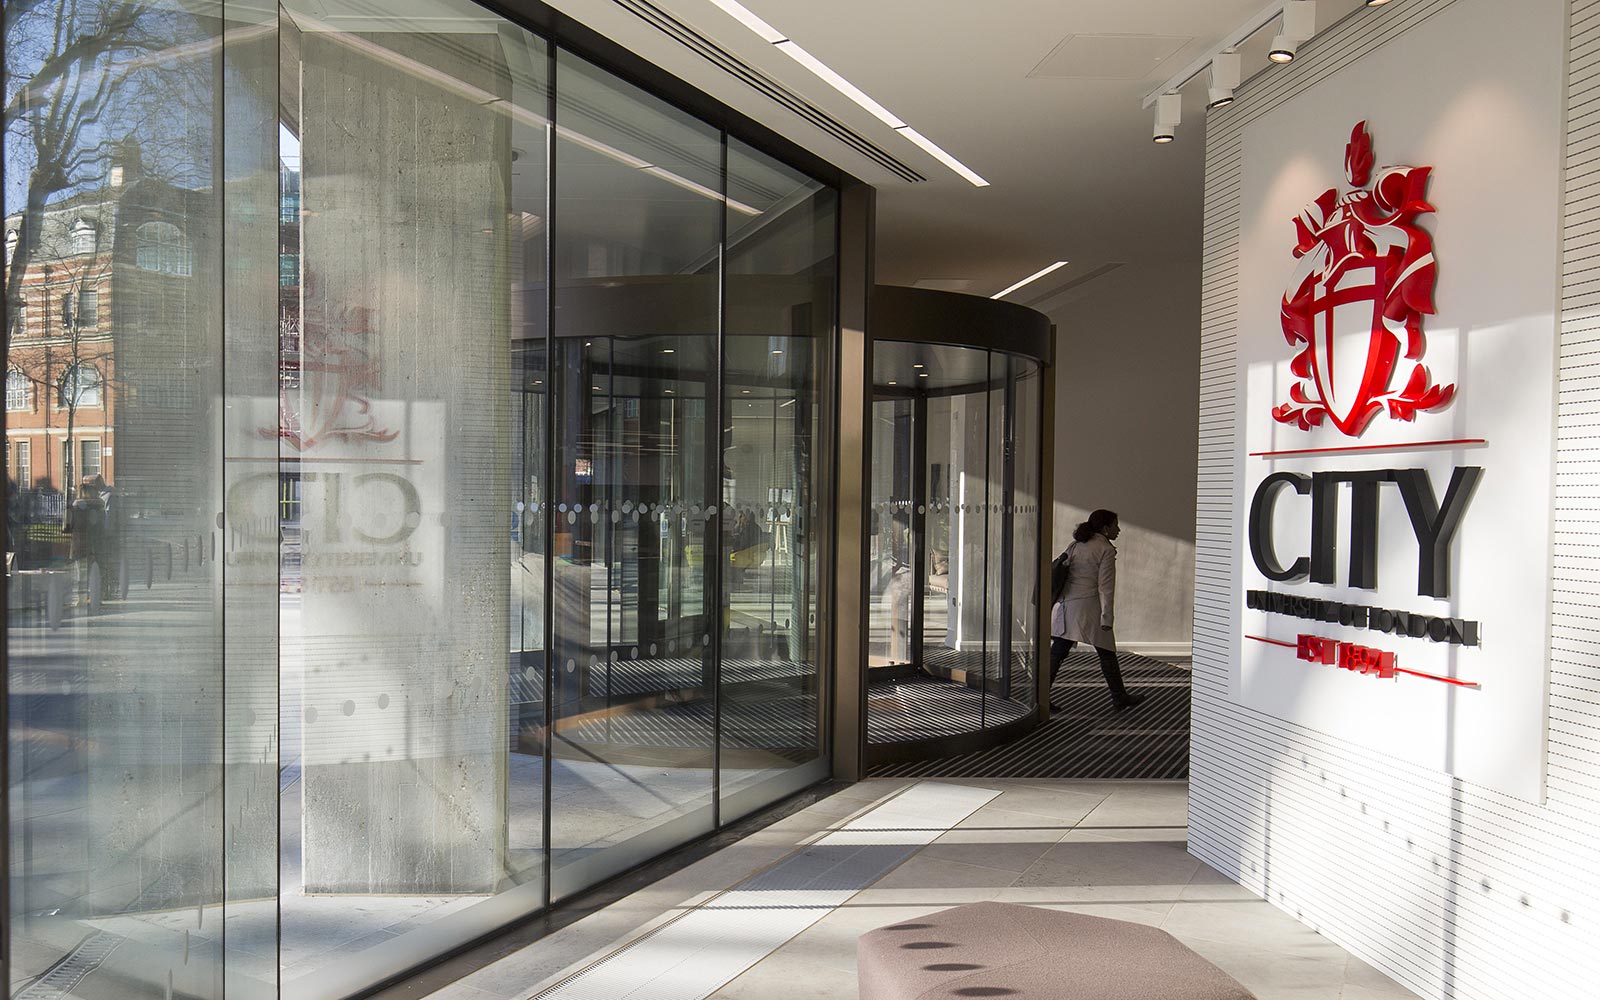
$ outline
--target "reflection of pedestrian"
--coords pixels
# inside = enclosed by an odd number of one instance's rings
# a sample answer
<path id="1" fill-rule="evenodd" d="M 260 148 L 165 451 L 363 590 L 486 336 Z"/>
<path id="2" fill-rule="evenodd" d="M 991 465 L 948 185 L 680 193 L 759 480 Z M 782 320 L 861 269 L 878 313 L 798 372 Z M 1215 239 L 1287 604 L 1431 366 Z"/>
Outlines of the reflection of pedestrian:
<path id="1" fill-rule="evenodd" d="M 78 497 L 66 510 L 63 532 L 69 536 L 69 558 L 77 572 L 77 593 L 88 598 L 91 604 L 98 604 L 104 577 L 103 560 L 105 544 L 105 504 L 100 495 L 100 489 L 91 478 L 82 481 Z"/>
<path id="2" fill-rule="evenodd" d="M 1117 515 L 1109 510 L 1097 509 L 1075 529 L 1073 542 L 1056 562 L 1065 568 L 1060 593 L 1052 615 L 1051 666 L 1050 680 L 1053 686 L 1062 662 L 1077 642 L 1094 645 L 1116 709 L 1128 707 L 1143 701 L 1143 696 L 1128 692 L 1123 683 L 1114 638 L 1114 598 L 1116 550 L 1112 542 L 1120 533 Z M 1063 574 L 1057 570 L 1052 577 L 1061 579 Z"/>
<path id="3" fill-rule="evenodd" d="M 127 512 L 125 502 L 100 474 L 96 474 L 89 480 L 97 491 L 103 507 L 101 534 L 95 553 L 101 567 L 104 595 L 108 598 L 126 598 L 126 569 L 124 557 L 124 547 Z"/>
<path id="4" fill-rule="evenodd" d="M 730 549 L 729 562 L 731 569 L 731 584 L 734 589 L 742 588 L 747 570 L 753 569 L 764 561 L 766 553 L 763 544 L 763 536 L 754 514 L 749 509 L 739 508 L 734 514 L 729 542 Z"/>
<path id="5" fill-rule="evenodd" d="M 909 566 L 896 562 L 890 580 L 883 591 L 882 604 L 890 619 L 890 643 L 888 654 L 891 663 L 905 663 L 911 660 L 910 622 L 914 580 Z"/>

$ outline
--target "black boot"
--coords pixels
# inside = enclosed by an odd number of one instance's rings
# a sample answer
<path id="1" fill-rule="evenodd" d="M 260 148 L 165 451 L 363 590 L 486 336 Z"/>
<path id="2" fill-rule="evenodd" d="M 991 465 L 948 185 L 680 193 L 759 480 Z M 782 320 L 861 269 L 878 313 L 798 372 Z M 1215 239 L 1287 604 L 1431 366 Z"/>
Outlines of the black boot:
<path id="1" fill-rule="evenodd" d="M 1070 652 L 1074 645 L 1072 641 L 1053 636 L 1051 639 L 1050 654 L 1049 688 L 1053 687 L 1066 657 Z"/>
<path id="2" fill-rule="evenodd" d="M 1143 695 L 1132 693 L 1126 689 L 1121 674 L 1119 660 L 1115 651 L 1096 647 L 1101 667 L 1111 693 L 1115 710 L 1121 710 L 1136 705 L 1145 699 Z"/>

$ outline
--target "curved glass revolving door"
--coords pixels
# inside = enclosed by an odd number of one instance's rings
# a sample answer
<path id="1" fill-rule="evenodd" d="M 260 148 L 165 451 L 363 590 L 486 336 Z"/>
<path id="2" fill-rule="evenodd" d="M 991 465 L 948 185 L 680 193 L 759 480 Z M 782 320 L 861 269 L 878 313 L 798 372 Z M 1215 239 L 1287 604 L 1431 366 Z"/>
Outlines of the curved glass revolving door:
<path id="1" fill-rule="evenodd" d="M 1036 714 L 1041 377 L 1039 361 L 998 351 L 942 344 L 877 341 L 874 346 L 871 518 L 869 545 L 868 744 L 881 745 L 940 739 L 1032 721 Z"/>

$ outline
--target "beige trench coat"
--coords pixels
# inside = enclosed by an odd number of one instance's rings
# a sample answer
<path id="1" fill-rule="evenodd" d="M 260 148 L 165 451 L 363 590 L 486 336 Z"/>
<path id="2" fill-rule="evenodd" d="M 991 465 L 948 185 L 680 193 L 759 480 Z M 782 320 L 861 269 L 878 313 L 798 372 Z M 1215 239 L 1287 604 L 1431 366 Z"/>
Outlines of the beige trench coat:
<path id="1" fill-rule="evenodd" d="M 1104 535 L 1097 533 L 1085 542 L 1073 542 L 1068 548 L 1068 575 L 1062 601 L 1053 608 L 1052 632 L 1054 636 L 1103 648 L 1115 649 L 1114 625 L 1115 547 Z"/>

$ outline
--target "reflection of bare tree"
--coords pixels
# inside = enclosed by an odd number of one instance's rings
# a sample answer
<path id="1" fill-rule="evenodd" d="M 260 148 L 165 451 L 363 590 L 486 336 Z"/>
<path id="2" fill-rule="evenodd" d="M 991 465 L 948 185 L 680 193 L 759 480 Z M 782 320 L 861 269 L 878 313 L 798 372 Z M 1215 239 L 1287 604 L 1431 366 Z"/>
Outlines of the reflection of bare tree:
<path id="1" fill-rule="evenodd" d="M 206 63 L 171 50 L 175 15 L 153 9 L 151 4 L 121 0 L 7 0 L 3 36 L 6 76 L 4 115 L 5 187 L 8 216 L 18 214 L 17 241 L 6 271 L 6 349 L 20 329 L 25 280 L 40 251 L 45 211 L 57 197 L 103 184 L 112 169 L 114 150 L 136 140 L 149 164 L 182 173 L 183 149 L 190 144 L 178 126 L 156 124 L 183 120 L 175 106 L 195 90 L 180 84 L 176 75 L 195 73 L 204 79 Z M 160 85 L 141 85 L 139 77 L 152 71 L 162 74 Z"/>

